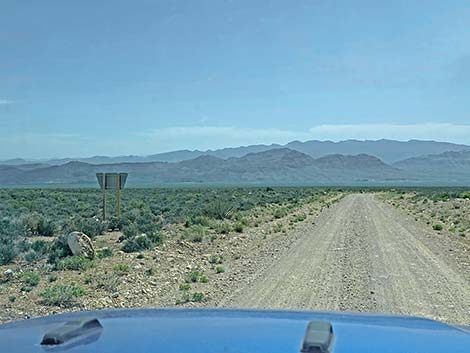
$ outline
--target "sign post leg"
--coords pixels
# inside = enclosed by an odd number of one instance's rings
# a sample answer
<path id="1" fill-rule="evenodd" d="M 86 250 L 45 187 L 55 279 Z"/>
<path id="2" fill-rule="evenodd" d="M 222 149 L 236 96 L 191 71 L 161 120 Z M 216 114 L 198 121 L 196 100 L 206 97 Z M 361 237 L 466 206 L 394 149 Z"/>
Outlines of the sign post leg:
<path id="1" fill-rule="evenodd" d="M 117 176 L 117 206 L 116 213 L 118 220 L 120 217 L 121 199 L 121 187 L 120 189 L 121 178 L 119 174 Z"/>
<path id="2" fill-rule="evenodd" d="M 104 222 L 106 219 L 106 173 L 103 173 L 102 186 L 103 195 L 102 196 L 102 216 Z"/>

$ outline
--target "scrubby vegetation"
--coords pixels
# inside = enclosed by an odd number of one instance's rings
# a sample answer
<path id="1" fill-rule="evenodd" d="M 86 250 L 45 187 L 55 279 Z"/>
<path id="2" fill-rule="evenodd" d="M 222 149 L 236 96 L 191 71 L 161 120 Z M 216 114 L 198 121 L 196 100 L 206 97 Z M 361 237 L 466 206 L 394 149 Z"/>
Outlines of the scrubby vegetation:
<path id="1" fill-rule="evenodd" d="M 85 270 L 93 266 L 93 262 L 89 259 L 85 257 L 81 256 L 69 256 L 62 259 L 57 262 L 57 269 L 62 270 Z"/>
<path id="2" fill-rule="evenodd" d="M 122 230 L 122 250 L 126 252 L 142 251 L 159 245 L 163 240 L 162 229 L 171 224 L 184 223 L 187 228 L 183 236 L 194 242 L 202 242 L 207 238 L 210 230 L 218 234 L 228 234 L 232 232 L 242 232 L 247 225 L 246 214 L 257 207 L 271 205 L 276 205 L 272 212 L 274 217 L 278 219 L 286 216 L 289 211 L 303 200 L 318 198 L 324 190 L 313 188 L 231 188 L 203 189 L 189 188 L 185 189 L 125 189 L 122 194 L 124 207 L 121 218 L 112 217 L 105 223 L 101 218 L 101 192 L 95 189 L 5 189 L 0 191 L 0 265 L 8 264 L 19 257 L 27 262 L 32 262 L 47 258 L 50 263 L 56 264 L 60 259 L 71 255 L 63 237 L 71 231 L 81 231 L 93 239 L 101 235 L 107 230 Z M 112 214 L 114 202 L 112 192 L 109 196 L 109 206 L 108 214 Z M 31 240 L 38 236 L 49 237 L 54 241 Z"/>
<path id="3" fill-rule="evenodd" d="M 50 287 L 40 294 L 45 305 L 56 306 L 60 306 L 67 307 L 76 304 L 78 298 L 84 296 L 85 292 L 82 288 L 75 284 L 68 285 L 59 285 Z"/>
<path id="4" fill-rule="evenodd" d="M 465 189 L 453 188 L 423 188 L 415 190 L 405 189 L 388 191 L 385 195 L 386 198 L 393 206 L 405 209 L 409 213 L 414 216 L 416 220 L 424 222 L 431 228 L 436 231 L 440 231 L 445 230 L 464 238 L 470 236 L 470 191 Z"/>
<path id="5" fill-rule="evenodd" d="M 0 189 L 0 285 L 0 300 L 5 310 L 0 319 L 26 312 L 40 314 L 48 313 L 48 306 L 59 306 L 63 312 L 78 307 L 96 308 L 119 307 L 133 301 L 138 306 L 159 303 L 160 298 L 167 298 L 163 304 L 174 303 L 192 306 L 198 306 L 213 299 L 218 294 L 210 291 L 220 287 L 222 281 L 230 280 L 247 255 L 243 250 L 246 244 L 253 253 L 270 242 L 266 237 L 275 229 L 279 232 L 292 228 L 292 222 L 299 222 L 313 211 L 324 207 L 324 200 L 335 198 L 338 192 L 317 188 L 182 188 L 178 189 L 126 189 L 123 194 L 121 218 L 113 217 L 113 194 L 109 193 L 107 213 L 109 217 L 105 222 L 101 218 L 101 194 L 99 190 L 87 189 Z M 91 238 L 95 253 L 93 259 L 73 255 L 67 241 L 67 235 L 73 231 L 81 231 Z"/>

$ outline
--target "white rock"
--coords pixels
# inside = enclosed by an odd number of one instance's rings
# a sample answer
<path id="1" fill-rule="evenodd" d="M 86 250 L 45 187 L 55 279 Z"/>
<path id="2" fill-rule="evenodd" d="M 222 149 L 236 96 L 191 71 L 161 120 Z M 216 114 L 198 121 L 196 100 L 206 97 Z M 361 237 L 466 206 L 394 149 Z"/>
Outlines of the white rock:
<path id="1" fill-rule="evenodd" d="M 89 237 L 85 234 L 81 232 L 73 232 L 67 235 L 67 242 L 69 247 L 74 255 L 80 256 L 81 255 L 91 259 L 93 259 L 95 255 L 95 251 L 93 247 L 92 243 Z"/>

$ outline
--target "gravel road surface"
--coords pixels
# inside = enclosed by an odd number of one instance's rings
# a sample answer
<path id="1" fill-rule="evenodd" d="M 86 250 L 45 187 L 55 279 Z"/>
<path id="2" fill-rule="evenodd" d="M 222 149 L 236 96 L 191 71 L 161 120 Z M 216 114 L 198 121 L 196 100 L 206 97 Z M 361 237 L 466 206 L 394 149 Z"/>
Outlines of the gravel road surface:
<path id="1" fill-rule="evenodd" d="M 354 194 L 346 197 L 323 212 L 314 224 L 302 229 L 304 233 L 271 265 L 251 275 L 244 285 L 218 305 L 228 307 L 305 309 L 393 313 L 422 316 L 453 323 L 470 324 L 470 271 L 464 271 L 462 265 L 446 254 L 454 245 L 449 237 L 437 237 L 402 212 L 378 200 L 371 194 Z M 457 242 L 455 246 L 465 246 Z"/>

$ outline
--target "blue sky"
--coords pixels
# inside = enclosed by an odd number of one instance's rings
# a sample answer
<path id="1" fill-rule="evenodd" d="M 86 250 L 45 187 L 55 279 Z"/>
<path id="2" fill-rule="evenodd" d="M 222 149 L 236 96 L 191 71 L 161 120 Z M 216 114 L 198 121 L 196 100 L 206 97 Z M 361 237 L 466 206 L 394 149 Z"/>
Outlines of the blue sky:
<path id="1" fill-rule="evenodd" d="M 0 18 L 0 158 L 22 157 L 33 158 L 100 155 L 149 154 L 182 148 L 203 149 L 257 143 L 286 142 L 296 139 L 364 139 L 391 138 L 406 140 L 412 138 L 444 140 L 470 144 L 470 3 L 466 1 L 241 1 L 34 1 L 5 0 L 1 5 Z"/>

